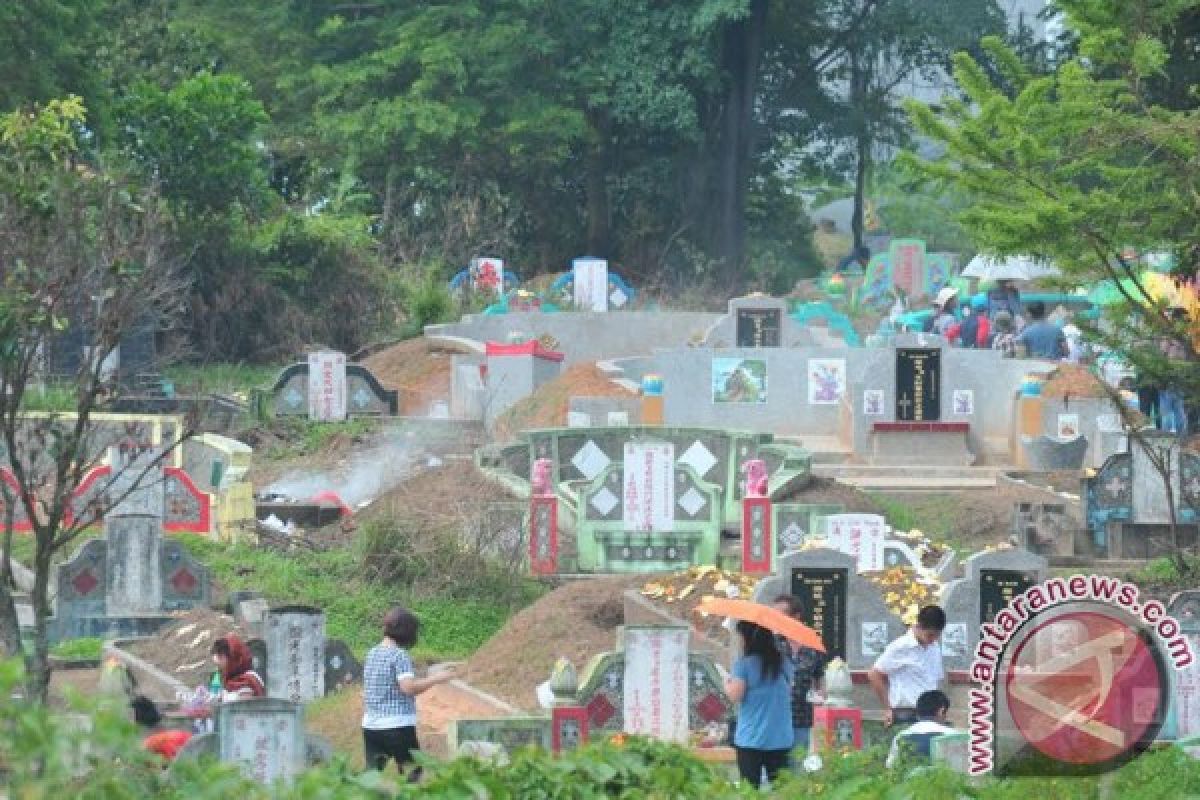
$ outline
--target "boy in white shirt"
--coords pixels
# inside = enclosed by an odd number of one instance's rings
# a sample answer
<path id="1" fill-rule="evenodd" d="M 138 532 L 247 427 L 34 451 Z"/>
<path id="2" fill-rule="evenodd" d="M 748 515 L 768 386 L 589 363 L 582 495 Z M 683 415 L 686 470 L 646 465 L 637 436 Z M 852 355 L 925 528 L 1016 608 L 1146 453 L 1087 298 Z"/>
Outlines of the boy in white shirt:
<path id="1" fill-rule="evenodd" d="M 954 728 L 946 724 L 946 716 L 949 706 L 949 701 L 946 695 L 940 690 L 925 691 L 918 699 L 916 706 L 918 721 L 897 735 L 893 741 L 885 764 L 890 769 L 902 758 L 926 764 L 930 763 L 932 739 L 938 735 L 955 732 Z"/>

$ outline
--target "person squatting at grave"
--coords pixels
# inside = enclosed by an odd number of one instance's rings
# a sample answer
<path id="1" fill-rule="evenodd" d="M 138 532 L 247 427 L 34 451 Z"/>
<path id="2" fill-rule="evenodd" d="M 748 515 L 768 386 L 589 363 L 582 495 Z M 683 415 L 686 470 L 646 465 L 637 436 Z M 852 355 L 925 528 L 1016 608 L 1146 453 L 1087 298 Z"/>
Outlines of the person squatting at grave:
<path id="1" fill-rule="evenodd" d="M 743 780 L 755 786 L 768 785 L 789 762 L 794 740 L 791 707 L 791 659 L 785 659 L 774 633 L 751 622 L 739 621 L 735 626 L 743 641 L 742 655 L 733 665 L 732 675 L 725 680 L 725 692 L 738 707 L 733 739 L 739 772 Z M 761 783 L 766 772 L 766 784 Z"/>
<path id="2" fill-rule="evenodd" d="M 905 763 L 914 763 L 927 764 L 931 762 L 931 744 L 934 737 L 943 734 L 956 732 L 954 728 L 946 724 L 946 717 L 949 707 L 949 699 L 941 690 L 931 690 L 923 693 L 918 697 L 916 706 L 917 722 L 899 733 L 892 742 L 891 748 L 886 760 L 886 766 L 891 769 L 902 757 Z"/>
<path id="3" fill-rule="evenodd" d="M 221 675 L 223 691 L 222 702 L 230 702 L 248 698 L 265 697 L 266 691 L 262 679 L 253 669 L 253 657 L 247 645 L 236 635 L 229 634 L 214 641 L 212 650 L 215 662 Z"/>
<path id="4" fill-rule="evenodd" d="M 909 723 L 917 720 L 916 704 L 919 697 L 924 693 L 938 688 L 945 675 L 939 641 L 946 624 L 946 616 L 943 609 L 935 605 L 928 605 L 918 612 L 916 623 L 906 633 L 889 644 L 868 672 L 868 680 L 885 709 L 883 717 L 884 724 L 887 728 L 896 723 Z"/>
<path id="5" fill-rule="evenodd" d="M 813 700 L 810 694 L 823 692 L 823 683 L 826 661 L 825 655 L 812 648 L 796 645 L 780 635 L 778 642 L 781 650 L 791 662 L 790 669 L 792 676 L 791 711 L 794 736 L 794 748 L 809 749 L 813 719 Z M 791 594 L 778 596 L 773 604 L 775 608 L 802 622 L 800 600 Z"/>
<path id="6" fill-rule="evenodd" d="M 185 730 L 161 728 L 162 716 L 154 702 L 143 695 L 134 696 L 131 704 L 135 722 L 147 730 L 148 734 L 143 740 L 142 745 L 145 750 L 159 755 L 168 761 L 174 760 L 178 753 L 191 738 L 193 733 Z"/>
<path id="7" fill-rule="evenodd" d="M 395 605 L 383 618 L 383 640 L 368 652 L 363 667 L 363 699 L 364 711 L 362 722 L 366 768 L 382 772 L 391 758 L 402 773 L 413 760 L 413 753 L 420 749 L 416 733 L 417 715 L 415 697 L 437 685 L 454 679 L 458 673 L 452 668 L 418 680 L 408 649 L 416 644 L 420 621 L 407 609 Z M 411 770 L 409 782 L 420 780 L 420 767 Z"/>

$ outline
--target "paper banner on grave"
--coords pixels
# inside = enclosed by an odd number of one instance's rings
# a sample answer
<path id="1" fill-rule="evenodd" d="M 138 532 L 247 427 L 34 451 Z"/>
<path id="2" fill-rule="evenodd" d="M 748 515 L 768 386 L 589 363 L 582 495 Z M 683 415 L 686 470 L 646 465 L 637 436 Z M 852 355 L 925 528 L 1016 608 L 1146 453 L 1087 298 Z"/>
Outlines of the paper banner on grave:
<path id="1" fill-rule="evenodd" d="M 626 733 L 644 735 L 666 741 L 682 743 L 687 741 L 689 732 L 688 649 L 688 630 L 684 628 L 627 627 L 624 631 L 625 664 L 623 709 Z"/>
<path id="2" fill-rule="evenodd" d="M 308 418 L 319 421 L 343 421 L 346 417 L 347 409 L 346 357 L 343 353 L 332 351 L 321 351 L 308 354 Z"/>
<path id="3" fill-rule="evenodd" d="M 857 561 L 857 569 L 859 573 L 878 571 L 884 569 L 884 542 L 886 534 L 884 518 L 878 515 L 864 514 L 843 514 L 826 517 L 826 538 L 831 548 L 855 557 Z"/>
<path id="4" fill-rule="evenodd" d="M 573 293 L 574 305 L 581 310 L 604 312 L 608 310 L 608 267 L 606 259 L 578 258 L 573 261 Z"/>
<path id="5" fill-rule="evenodd" d="M 504 289 L 503 284 L 504 261 L 502 259 L 487 257 L 473 258 L 469 265 L 469 273 L 472 289 L 478 292 L 487 292 L 502 298 Z"/>
<path id="6" fill-rule="evenodd" d="M 626 442 L 624 447 L 623 520 L 626 531 L 655 532 L 671 532 L 674 528 L 674 444 L 668 443 Z"/>

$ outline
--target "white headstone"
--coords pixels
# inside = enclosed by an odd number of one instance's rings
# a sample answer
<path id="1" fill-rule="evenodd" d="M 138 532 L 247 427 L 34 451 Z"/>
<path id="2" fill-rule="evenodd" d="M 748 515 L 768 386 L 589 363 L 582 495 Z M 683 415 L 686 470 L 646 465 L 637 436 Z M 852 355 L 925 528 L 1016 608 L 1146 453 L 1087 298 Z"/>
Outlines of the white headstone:
<path id="1" fill-rule="evenodd" d="M 608 266 L 606 260 L 591 258 L 576 258 L 573 262 L 573 297 L 576 308 L 584 310 L 603 312 L 608 311 Z"/>
<path id="2" fill-rule="evenodd" d="M 117 616 L 161 612 L 163 588 L 161 560 L 161 519 L 153 516 L 121 516 L 108 518 L 105 522 L 107 544 L 106 609 L 109 616 Z"/>
<path id="3" fill-rule="evenodd" d="M 278 779 L 289 780 L 303 771 L 306 758 L 302 708 L 296 704 L 276 699 L 254 699 L 221 705 L 218 711 L 218 739 L 219 757 L 222 762 L 237 764 L 245 775 L 263 785 L 270 785 Z"/>
<path id="4" fill-rule="evenodd" d="M 624 477 L 623 486 L 624 495 L 623 520 L 626 531 L 657 532 L 671 532 L 674 527 L 675 494 L 674 489 L 674 445 L 670 443 L 631 442 L 625 442 L 623 468 Z"/>
<path id="5" fill-rule="evenodd" d="M 687 741 L 689 732 L 688 631 L 686 627 L 665 627 L 625 627 L 623 634 L 625 661 L 624 690 L 624 729 L 626 733 L 650 736 L 661 740 L 682 743 Z"/>
<path id="6" fill-rule="evenodd" d="M 1200 660 L 1193 659 L 1190 665 L 1174 672 L 1174 703 L 1176 726 L 1176 738 L 1183 739 L 1200 735 Z M 1192 654 L 1200 653 L 1200 633 L 1186 633 Z"/>
<path id="7" fill-rule="evenodd" d="M 479 292 L 490 292 L 502 297 L 504 289 L 504 261 L 498 258 L 488 257 L 473 258 L 469 265 L 469 274 L 472 290 Z"/>
<path id="8" fill-rule="evenodd" d="M 623 427 L 629 425 L 629 414 L 625 411 L 609 411 L 607 415 L 607 424 L 611 427 Z"/>
<path id="9" fill-rule="evenodd" d="M 310 419 L 320 421 L 341 421 L 346 418 L 347 408 L 346 355 L 335 351 L 319 351 L 308 354 L 308 414 Z"/>
<path id="10" fill-rule="evenodd" d="M 567 426 L 571 428 L 585 428 L 591 426 L 591 418 L 589 414 L 583 412 L 571 411 L 567 411 Z"/>
<path id="11" fill-rule="evenodd" d="M 264 638 L 267 646 L 267 691 L 269 697 L 283 699 L 296 703 L 305 703 L 324 696 L 325 616 L 320 610 L 303 607 L 284 607 L 267 612 Z"/>
<path id="12" fill-rule="evenodd" d="M 857 571 L 861 573 L 883 570 L 885 566 L 884 557 L 886 530 L 886 522 L 883 516 L 868 514 L 839 514 L 826 517 L 826 537 L 829 547 L 857 558 Z"/>

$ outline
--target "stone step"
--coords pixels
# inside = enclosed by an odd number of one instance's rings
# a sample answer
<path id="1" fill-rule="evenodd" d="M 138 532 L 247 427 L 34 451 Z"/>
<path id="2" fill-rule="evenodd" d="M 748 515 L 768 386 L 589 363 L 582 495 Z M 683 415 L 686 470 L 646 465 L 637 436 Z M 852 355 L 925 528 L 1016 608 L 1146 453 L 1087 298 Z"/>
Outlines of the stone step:
<path id="1" fill-rule="evenodd" d="M 995 467 L 909 466 L 903 465 L 838 465 L 813 463 L 813 474 L 828 477 L 864 490 L 871 489 L 885 491 L 929 491 L 953 489 L 981 489 L 994 488 L 997 483 L 997 476 L 1003 472 L 1003 468 Z"/>

